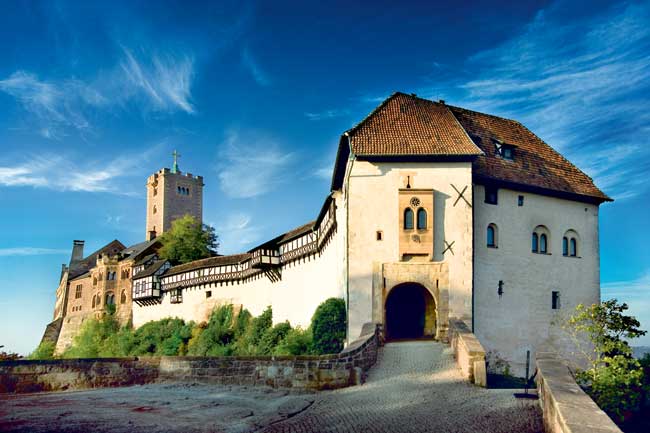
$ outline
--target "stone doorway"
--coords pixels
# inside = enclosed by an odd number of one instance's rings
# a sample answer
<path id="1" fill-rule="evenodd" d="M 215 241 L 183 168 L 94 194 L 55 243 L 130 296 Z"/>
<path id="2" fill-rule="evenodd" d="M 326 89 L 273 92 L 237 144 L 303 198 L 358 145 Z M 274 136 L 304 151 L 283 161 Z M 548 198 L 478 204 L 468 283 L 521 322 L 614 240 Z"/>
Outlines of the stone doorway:
<path id="1" fill-rule="evenodd" d="M 434 336 L 436 332 L 436 308 L 434 299 L 428 289 L 417 283 L 404 283 L 396 286 L 389 292 L 385 304 L 385 334 L 387 340 L 414 339 Z"/>

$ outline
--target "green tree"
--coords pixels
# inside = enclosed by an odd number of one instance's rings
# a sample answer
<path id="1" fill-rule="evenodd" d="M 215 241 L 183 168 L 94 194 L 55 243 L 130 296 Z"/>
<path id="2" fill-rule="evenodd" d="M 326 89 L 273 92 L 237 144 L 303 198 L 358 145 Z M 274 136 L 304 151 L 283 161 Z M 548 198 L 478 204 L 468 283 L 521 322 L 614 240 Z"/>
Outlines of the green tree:
<path id="1" fill-rule="evenodd" d="M 162 244 L 159 254 L 161 258 L 169 260 L 172 264 L 180 264 L 210 257 L 216 254 L 219 245 L 217 236 L 213 228 L 207 225 L 202 224 L 190 215 L 186 215 L 172 222 L 172 228 L 161 235 L 159 239 Z"/>
<path id="2" fill-rule="evenodd" d="M 633 358 L 631 348 L 625 339 L 633 339 L 645 335 L 647 332 L 639 329 L 640 324 L 636 318 L 624 314 L 628 307 L 626 303 L 621 304 L 615 299 L 588 306 L 578 305 L 573 315 L 567 319 L 563 325 L 574 342 L 580 357 L 588 366 L 587 370 L 576 368 L 576 378 L 585 388 L 599 406 L 619 422 L 623 421 L 625 412 L 638 410 L 642 400 L 642 392 L 644 373 L 638 360 Z"/>
<path id="3" fill-rule="evenodd" d="M 346 335 L 346 326 L 347 328 L 345 301 L 339 298 L 329 298 L 318 306 L 313 316 L 311 324 L 313 339 L 313 348 L 316 353 L 321 354 L 339 353 L 343 348 Z"/>

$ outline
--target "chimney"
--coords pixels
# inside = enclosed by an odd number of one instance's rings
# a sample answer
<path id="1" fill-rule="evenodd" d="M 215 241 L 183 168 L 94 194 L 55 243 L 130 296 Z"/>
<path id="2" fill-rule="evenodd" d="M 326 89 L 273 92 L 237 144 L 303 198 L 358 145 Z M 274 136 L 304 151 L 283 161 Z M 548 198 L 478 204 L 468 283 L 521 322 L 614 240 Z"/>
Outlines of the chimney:
<path id="1" fill-rule="evenodd" d="M 443 99 L 441 99 L 437 102 L 440 102 L 438 103 L 443 105 L 445 104 L 445 100 Z"/>
<path id="2" fill-rule="evenodd" d="M 84 240 L 74 240 L 73 243 L 73 247 L 71 259 L 71 263 L 75 263 L 80 261 L 83 260 Z"/>
<path id="3" fill-rule="evenodd" d="M 154 230 L 150 230 L 148 233 L 147 241 L 150 241 L 156 238 L 156 231 Z"/>

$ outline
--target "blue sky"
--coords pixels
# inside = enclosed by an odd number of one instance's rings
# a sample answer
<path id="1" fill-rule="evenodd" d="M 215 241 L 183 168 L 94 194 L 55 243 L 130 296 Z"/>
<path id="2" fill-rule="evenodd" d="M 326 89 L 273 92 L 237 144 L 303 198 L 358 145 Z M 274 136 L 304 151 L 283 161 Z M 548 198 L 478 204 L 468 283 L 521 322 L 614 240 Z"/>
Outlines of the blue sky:
<path id="1" fill-rule="evenodd" d="M 23 354 L 34 348 L 51 317 L 60 264 L 68 261 L 72 239 L 85 239 L 88 253 L 117 237 L 126 245 L 144 240 L 146 176 L 163 166 L 170 166 L 172 149 L 180 150 L 180 169 L 205 176 L 204 219 L 220 233 L 223 254 L 237 252 L 314 218 L 326 195 L 339 134 L 361 119 L 390 93 L 397 90 L 519 120 L 595 179 L 596 183 L 617 201 L 601 206 L 601 255 L 603 296 L 623 298 L 650 329 L 650 185 L 646 178 L 650 168 L 650 2 L 464 2 L 373 2 L 373 7 L 355 2 L 219 2 L 102 2 L 7 2 L 0 17 L 0 268 L 0 343 Z M 650 336 L 640 342 L 650 346 Z"/>

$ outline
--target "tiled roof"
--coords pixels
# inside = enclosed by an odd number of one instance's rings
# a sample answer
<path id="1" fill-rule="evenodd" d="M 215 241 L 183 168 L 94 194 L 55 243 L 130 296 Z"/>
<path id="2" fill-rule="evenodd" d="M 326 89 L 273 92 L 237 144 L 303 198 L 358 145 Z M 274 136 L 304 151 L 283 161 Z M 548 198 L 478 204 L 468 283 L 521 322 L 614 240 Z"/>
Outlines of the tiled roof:
<path id="1" fill-rule="evenodd" d="M 279 245 L 301 236 L 312 231 L 316 220 L 307 223 L 289 231 L 281 235 L 253 248 L 248 251 L 249 252 L 262 248 L 275 248 Z"/>
<path id="2" fill-rule="evenodd" d="M 435 102 L 398 92 L 389 97 L 361 122 L 341 137 L 332 182 L 332 190 L 341 189 L 349 152 L 360 158 L 398 158 L 411 157 L 415 160 L 424 157 L 471 157 L 473 162 L 473 175 L 477 182 L 497 182 L 514 189 L 520 189 L 572 199 L 598 203 L 612 200 L 594 185 L 593 180 L 520 123 L 516 121 Z M 496 146 L 498 142 L 515 146 L 515 160 L 506 160 L 496 155 Z"/>
<path id="3" fill-rule="evenodd" d="M 135 258 L 144 252 L 159 241 L 158 239 L 154 239 L 138 243 L 125 248 L 120 253 L 127 258 Z"/>
<path id="4" fill-rule="evenodd" d="M 180 265 L 175 266 L 171 268 L 164 274 L 165 276 L 179 274 L 187 271 L 216 266 L 241 263 L 247 260 L 251 257 L 251 254 L 246 253 L 240 254 L 212 257 L 194 261 Z"/>
<path id="5" fill-rule="evenodd" d="M 481 151 L 470 139 L 453 115 L 445 105 L 401 93 L 395 93 L 385 101 L 360 123 L 347 132 L 353 152 L 356 156 L 371 155 L 409 155 L 464 156 L 480 155 Z"/>
<path id="6" fill-rule="evenodd" d="M 68 279 L 71 280 L 80 276 L 88 272 L 92 268 L 96 266 L 96 262 L 98 254 L 103 254 L 114 255 L 122 251 L 125 247 L 121 242 L 116 239 L 91 254 L 82 260 L 76 263 L 71 263 L 69 273 Z"/>
<path id="7" fill-rule="evenodd" d="M 167 261 L 168 260 L 156 260 L 150 265 L 135 275 L 134 274 L 133 279 L 137 279 L 142 278 L 153 275 L 153 274 L 161 268 Z"/>
<path id="8" fill-rule="evenodd" d="M 572 195 L 592 197 L 599 201 L 612 200 L 596 187 L 593 180 L 520 123 L 516 121 L 456 107 L 450 106 L 451 111 L 484 154 L 473 161 L 473 173 L 475 178 L 509 183 Z M 506 160 L 496 154 L 496 142 L 515 146 L 513 160 Z"/>

